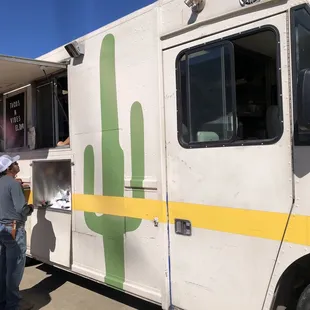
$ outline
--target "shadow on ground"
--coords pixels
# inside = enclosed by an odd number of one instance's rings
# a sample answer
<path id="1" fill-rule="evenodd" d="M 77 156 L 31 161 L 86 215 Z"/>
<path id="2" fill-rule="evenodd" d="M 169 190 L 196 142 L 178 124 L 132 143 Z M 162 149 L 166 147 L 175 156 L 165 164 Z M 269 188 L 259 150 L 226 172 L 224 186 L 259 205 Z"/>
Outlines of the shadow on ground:
<path id="1" fill-rule="evenodd" d="M 74 284 L 113 300 L 138 310 L 159 310 L 163 308 L 139 299 L 129 295 L 89 280 L 44 264 L 38 262 L 33 260 L 27 260 L 27 267 L 38 265 L 36 268 L 46 273 L 48 277 L 44 279 L 34 286 L 28 289 L 22 290 L 21 293 L 24 298 L 30 302 L 35 300 L 35 305 L 33 310 L 38 310 L 48 305 L 52 299 L 50 294 L 59 288 L 67 282 L 70 282 Z"/>

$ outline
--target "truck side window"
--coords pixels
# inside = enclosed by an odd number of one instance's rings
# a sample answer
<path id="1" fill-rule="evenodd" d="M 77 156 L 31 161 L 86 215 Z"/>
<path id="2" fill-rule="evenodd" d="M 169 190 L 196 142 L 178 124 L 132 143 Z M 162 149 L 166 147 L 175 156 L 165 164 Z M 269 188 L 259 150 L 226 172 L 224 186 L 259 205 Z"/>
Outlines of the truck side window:
<path id="1" fill-rule="evenodd" d="M 294 121 L 295 144 L 300 145 L 310 145 L 310 130 L 299 126 L 298 117 L 298 101 L 297 90 L 298 76 L 299 72 L 305 69 L 310 69 L 310 13 L 308 7 L 302 7 L 297 9 L 293 9 L 292 14 L 292 56 L 293 72 L 294 106 Z"/>
<path id="2" fill-rule="evenodd" d="M 277 33 L 271 28 L 250 34 L 242 35 L 214 45 L 206 45 L 188 50 L 179 56 L 179 60 L 177 64 L 178 92 L 178 123 L 179 141 L 183 147 L 198 147 L 232 144 L 252 144 L 273 143 L 281 137 L 283 130 L 278 72 L 279 68 L 279 47 Z"/>
<path id="3" fill-rule="evenodd" d="M 231 82 L 232 76 L 231 71 L 231 51 L 228 44 L 214 47 L 197 51 L 183 57 L 181 61 L 181 66 L 186 67 L 182 74 L 182 101 L 184 104 L 184 111 L 182 108 L 183 119 L 182 134 L 185 135 L 184 140 L 188 142 L 215 141 L 229 141 L 233 135 L 233 101 L 231 89 Z"/>

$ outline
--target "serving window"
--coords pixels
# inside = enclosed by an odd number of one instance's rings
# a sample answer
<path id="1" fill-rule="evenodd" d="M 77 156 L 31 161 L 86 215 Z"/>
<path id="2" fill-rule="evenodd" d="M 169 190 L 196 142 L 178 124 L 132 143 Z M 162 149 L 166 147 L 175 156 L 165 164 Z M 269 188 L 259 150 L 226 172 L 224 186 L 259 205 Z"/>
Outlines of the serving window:
<path id="1" fill-rule="evenodd" d="M 70 146 L 69 129 L 68 85 L 67 78 L 67 65 L 62 63 L 55 63 L 0 55 L 0 71 L 6 73 L 0 76 L 0 152 L 30 150 L 57 147 L 66 147 Z"/>

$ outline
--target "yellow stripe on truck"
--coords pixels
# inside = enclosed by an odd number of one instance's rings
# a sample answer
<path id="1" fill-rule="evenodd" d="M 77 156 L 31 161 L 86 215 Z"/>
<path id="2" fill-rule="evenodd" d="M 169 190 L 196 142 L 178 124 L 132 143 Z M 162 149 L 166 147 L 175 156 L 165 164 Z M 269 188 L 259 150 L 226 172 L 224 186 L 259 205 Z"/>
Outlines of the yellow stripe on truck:
<path id="1" fill-rule="evenodd" d="M 231 233 L 276 240 L 281 240 L 287 219 L 287 214 L 276 213 L 232 208 L 211 206 L 194 204 L 178 203 L 173 202 L 169 204 L 169 212 L 172 220 L 171 223 L 174 223 L 173 218 L 189 219 L 194 227 L 199 228 Z"/>
<path id="2" fill-rule="evenodd" d="M 205 229 L 241 235 L 261 238 L 280 241 L 282 238 L 289 214 L 283 213 L 272 212 L 203 205 L 187 203 L 169 202 L 169 208 L 170 224 L 174 224 L 176 218 L 189 220 L 195 228 Z M 166 208 L 166 203 L 158 200 L 142 199 L 138 199 L 123 197 L 114 197 L 95 195 L 73 194 L 73 210 L 77 211 L 90 212 L 136 218 L 152 221 L 157 218 L 160 223 L 167 223 Z M 310 246 L 310 216 L 292 215 L 287 230 L 284 241 L 292 243 Z"/>
<path id="3" fill-rule="evenodd" d="M 157 200 L 139 199 L 135 198 L 117 197 L 104 196 L 96 195 L 92 195 L 74 194 L 73 201 L 73 209 L 79 211 L 90 212 L 113 215 L 118 216 L 122 216 L 142 219 L 147 220 L 153 220 L 157 217 L 159 222 L 163 223 L 167 221 L 167 217 L 165 216 L 166 210 L 166 205 L 164 202 Z"/>

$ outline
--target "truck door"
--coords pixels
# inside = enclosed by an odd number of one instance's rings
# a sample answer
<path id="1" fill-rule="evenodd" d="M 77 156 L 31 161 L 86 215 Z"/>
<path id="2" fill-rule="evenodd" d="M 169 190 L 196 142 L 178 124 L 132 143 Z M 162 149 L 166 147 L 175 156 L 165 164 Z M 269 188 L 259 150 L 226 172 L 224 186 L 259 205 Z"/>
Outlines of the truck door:
<path id="1" fill-rule="evenodd" d="M 189 310 L 215 309 L 220 310 L 261 309 L 292 204 L 291 128 L 290 123 L 287 40 L 287 15 L 284 13 L 181 45 L 168 48 L 163 52 L 165 105 L 168 203 L 170 228 L 171 302 L 174 307 Z"/>

